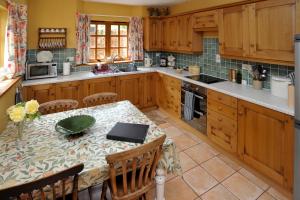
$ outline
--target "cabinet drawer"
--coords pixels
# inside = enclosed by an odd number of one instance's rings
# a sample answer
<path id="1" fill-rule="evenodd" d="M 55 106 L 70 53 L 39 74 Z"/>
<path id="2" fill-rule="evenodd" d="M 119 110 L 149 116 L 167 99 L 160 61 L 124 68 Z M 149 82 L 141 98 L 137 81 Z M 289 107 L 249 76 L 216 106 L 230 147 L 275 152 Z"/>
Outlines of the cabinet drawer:
<path id="1" fill-rule="evenodd" d="M 217 28 L 218 24 L 217 19 L 217 11 L 215 10 L 211 11 L 195 13 L 193 16 L 193 27 L 194 29 L 209 28 Z"/>
<path id="2" fill-rule="evenodd" d="M 212 123 L 213 124 L 217 124 L 231 131 L 237 131 L 237 121 L 231 119 L 215 112 L 212 110 L 208 110 L 208 116 L 207 114 L 208 120 L 208 121 Z"/>
<path id="3" fill-rule="evenodd" d="M 208 98 L 223 104 L 230 106 L 234 108 L 237 108 L 237 99 L 228 95 L 226 95 L 222 93 L 211 90 L 208 90 Z"/>
<path id="4" fill-rule="evenodd" d="M 208 109 L 216 112 L 220 114 L 230 118 L 231 119 L 236 120 L 237 118 L 237 111 L 236 109 L 223 104 L 209 98 L 208 101 Z"/>

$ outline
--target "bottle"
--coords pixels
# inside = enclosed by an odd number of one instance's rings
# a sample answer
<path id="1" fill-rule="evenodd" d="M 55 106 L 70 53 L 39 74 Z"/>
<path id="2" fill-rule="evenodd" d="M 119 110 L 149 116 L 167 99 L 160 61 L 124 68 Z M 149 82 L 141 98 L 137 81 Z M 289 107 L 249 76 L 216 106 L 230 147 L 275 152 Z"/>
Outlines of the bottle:
<path id="1" fill-rule="evenodd" d="M 15 99 L 15 104 L 17 104 L 23 101 L 22 99 L 22 95 L 21 95 L 19 87 L 16 88 Z"/>
<path id="2" fill-rule="evenodd" d="M 236 79 L 236 83 L 241 84 L 242 82 L 242 74 L 240 70 L 237 71 Z"/>

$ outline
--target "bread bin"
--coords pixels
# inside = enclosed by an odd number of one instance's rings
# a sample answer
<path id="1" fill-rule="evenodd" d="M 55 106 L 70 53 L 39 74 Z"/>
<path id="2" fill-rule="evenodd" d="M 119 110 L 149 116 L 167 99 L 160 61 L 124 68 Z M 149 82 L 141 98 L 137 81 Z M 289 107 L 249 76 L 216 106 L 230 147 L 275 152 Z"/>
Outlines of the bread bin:
<path id="1" fill-rule="evenodd" d="M 199 75 L 200 73 L 200 66 L 194 65 L 192 65 L 188 67 L 188 70 L 190 74 L 195 75 Z"/>
<path id="2" fill-rule="evenodd" d="M 272 76 L 271 81 L 271 91 L 272 95 L 276 96 L 281 98 L 288 99 L 288 85 L 291 84 L 291 80 L 289 78 L 277 76 Z"/>

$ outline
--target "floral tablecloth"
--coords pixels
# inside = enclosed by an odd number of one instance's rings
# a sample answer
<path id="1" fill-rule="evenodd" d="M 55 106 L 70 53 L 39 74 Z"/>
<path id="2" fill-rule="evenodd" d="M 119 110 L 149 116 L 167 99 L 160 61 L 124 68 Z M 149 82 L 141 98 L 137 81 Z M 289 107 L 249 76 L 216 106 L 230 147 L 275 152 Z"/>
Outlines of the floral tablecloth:
<path id="1" fill-rule="evenodd" d="M 23 135 L 22 139 L 17 139 L 17 134 L 14 126 L 11 122 L 5 131 L 0 134 L 0 190 L 12 186 L 32 181 L 48 175 L 65 169 L 80 163 L 84 163 L 84 169 L 79 177 L 79 190 L 101 183 L 108 178 L 108 166 L 105 159 L 106 155 L 134 148 L 140 145 L 138 144 L 107 140 L 106 135 L 117 122 L 148 124 L 150 127 L 145 142 L 145 144 L 164 134 L 160 128 L 159 128 L 140 111 L 128 101 L 123 101 L 116 103 L 64 112 L 42 116 L 33 122 L 27 123 Z M 96 121 L 95 125 L 82 136 L 77 138 L 70 139 L 55 131 L 55 125 L 58 121 L 67 117 L 81 114 L 86 114 L 95 117 Z M 164 152 L 159 165 L 160 167 L 164 167 L 169 173 L 180 173 L 181 169 L 178 156 L 175 150 L 175 146 L 171 139 L 166 139 L 164 146 Z"/>

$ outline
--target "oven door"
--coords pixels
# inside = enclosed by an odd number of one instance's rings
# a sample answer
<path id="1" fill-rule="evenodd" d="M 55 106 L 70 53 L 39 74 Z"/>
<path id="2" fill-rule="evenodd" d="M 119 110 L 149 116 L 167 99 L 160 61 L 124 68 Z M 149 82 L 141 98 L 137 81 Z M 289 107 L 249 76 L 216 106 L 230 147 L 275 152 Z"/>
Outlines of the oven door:
<path id="1" fill-rule="evenodd" d="M 50 67 L 51 69 L 51 65 L 47 64 L 43 64 L 37 65 L 39 64 L 30 65 L 30 63 L 27 67 L 27 71 L 26 75 L 27 79 L 33 79 L 46 78 L 51 76 L 50 74 L 51 72 Z"/>
<path id="2" fill-rule="evenodd" d="M 184 115 L 184 110 L 185 94 L 185 90 L 182 90 L 181 100 L 182 98 L 181 105 L 181 118 L 187 123 L 194 128 L 200 131 L 201 133 L 206 134 L 207 134 L 207 101 L 206 96 L 203 96 L 199 94 L 193 94 L 195 95 L 193 120 L 185 120 Z"/>

